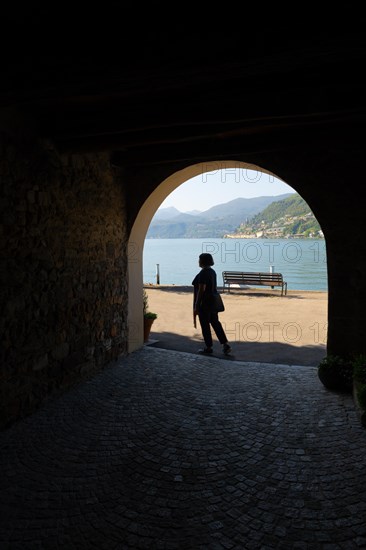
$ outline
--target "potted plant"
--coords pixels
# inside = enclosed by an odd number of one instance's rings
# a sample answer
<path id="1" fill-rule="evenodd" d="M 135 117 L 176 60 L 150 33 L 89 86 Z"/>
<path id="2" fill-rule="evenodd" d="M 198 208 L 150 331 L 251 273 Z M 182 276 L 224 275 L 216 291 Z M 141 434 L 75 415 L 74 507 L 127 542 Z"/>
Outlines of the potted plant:
<path id="1" fill-rule="evenodd" d="M 320 380 L 327 389 L 344 392 L 352 393 L 353 385 L 353 368 L 351 362 L 337 355 L 333 355 L 329 354 L 322 359 L 318 365 L 318 376 Z"/>
<path id="2" fill-rule="evenodd" d="M 148 305 L 148 297 L 147 293 L 145 289 L 143 289 L 143 307 L 144 329 L 144 343 L 148 342 L 151 329 L 152 325 L 154 321 L 157 317 L 157 314 L 150 311 L 149 312 Z"/>
<path id="3" fill-rule="evenodd" d="M 356 407 L 360 415 L 362 425 L 366 428 L 366 354 L 359 354 L 354 357 L 352 361 L 353 373 L 353 395 Z"/>

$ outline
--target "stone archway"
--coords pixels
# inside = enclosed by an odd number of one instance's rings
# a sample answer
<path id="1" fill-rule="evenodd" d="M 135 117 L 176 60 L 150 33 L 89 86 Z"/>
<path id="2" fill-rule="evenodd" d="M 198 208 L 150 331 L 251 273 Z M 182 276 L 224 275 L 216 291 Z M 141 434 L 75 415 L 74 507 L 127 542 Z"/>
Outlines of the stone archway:
<path id="1" fill-rule="evenodd" d="M 145 238 L 151 221 L 156 211 L 169 194 L 186 181 L 200 174 L 222 170 L 238 169 L 247 170 L 253 170 L 271 175 L 277 179 L 281 179 L 279 176 L 264 168 L 240 161 L 224 160 L 198 163 L 175 172 L 162 181 L 152 192 L 142 205 L 135 220 L 131 230 L 128 245 L 128 276 L 129 284 L 128 317 L 128 351 L 131 352 L 143 346 L 142 290 L 143 286 L 143 251 Z"/>

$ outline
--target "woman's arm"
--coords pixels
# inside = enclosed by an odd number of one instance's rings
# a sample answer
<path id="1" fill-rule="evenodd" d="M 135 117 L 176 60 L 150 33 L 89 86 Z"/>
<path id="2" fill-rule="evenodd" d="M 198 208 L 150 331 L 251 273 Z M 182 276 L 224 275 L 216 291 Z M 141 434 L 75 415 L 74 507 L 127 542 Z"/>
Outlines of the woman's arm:
<path id="1" fill-rule="evenodd" d="M 195 304 L 194 305 L 194 312 L 197 314 L 200 305 L 203 297 L 203 294 L 206 288 L 206 284 L 202 283 L 201 282 L 198 286 L 198 290 Z"/>

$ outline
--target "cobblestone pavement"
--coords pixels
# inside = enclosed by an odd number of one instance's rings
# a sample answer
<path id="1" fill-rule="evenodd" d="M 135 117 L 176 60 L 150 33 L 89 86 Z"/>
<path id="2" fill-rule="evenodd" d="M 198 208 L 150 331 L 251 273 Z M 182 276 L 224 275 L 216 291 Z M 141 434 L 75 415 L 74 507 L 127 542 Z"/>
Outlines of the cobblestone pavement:
<path id="1" fill-rule="evenodd" d="M 351 396 L 329 392 L 319 383 L 316 368 L 239 362 L 146 347 L 111 365 L 93 379 L 82 384 L 0 434 L 0 549 L 7 549 L 192 549 L 349 549 L 366 547 L 366 431 L 361 425 Z"/>

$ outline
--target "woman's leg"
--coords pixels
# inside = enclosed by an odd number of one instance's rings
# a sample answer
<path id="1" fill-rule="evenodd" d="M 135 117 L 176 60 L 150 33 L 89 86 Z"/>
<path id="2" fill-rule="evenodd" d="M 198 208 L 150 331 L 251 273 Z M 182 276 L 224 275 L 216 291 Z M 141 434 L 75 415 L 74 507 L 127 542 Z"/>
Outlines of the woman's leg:
<path id="1" fill-rule="evenodd" d="M 219 341 L 222 345 L 222 350 L 225 355 L 229 355 L 232 351 L 231 347 L 228 342 L 227 338 L 221 323 L 218 317 L 218 313 L 212 313 L 210 318 L 210 322 L 214 330 Z"/>
<path id="2" fill-rule="evenodd" d="M 199 312 L 199 319 L 201 327 L 202 334 L 205 344 L 206 348 L 212 348 L 213 343 L 210 325 L 210 312 L 208 311 L 203 310 Z"/>
<path id="3" fill-rule="evenodd" d="M 214 330 L 216 335 L 218 339 L 221 344 L 226 344 L 228 341 L 225 333 L 221 323 L 219 320 L 217 312 L 211 312 L 210 314 L 209 321 Z"/>

